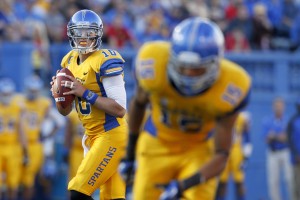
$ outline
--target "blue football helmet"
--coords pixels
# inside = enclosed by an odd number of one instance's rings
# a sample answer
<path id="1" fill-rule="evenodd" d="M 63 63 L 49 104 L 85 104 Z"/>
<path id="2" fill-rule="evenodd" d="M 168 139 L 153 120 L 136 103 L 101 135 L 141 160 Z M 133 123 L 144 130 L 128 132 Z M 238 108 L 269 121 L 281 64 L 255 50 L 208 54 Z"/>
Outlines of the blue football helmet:
<path id="1" fill-rule="evenodd" d="M 103 24 L 101 18 L 94 12 L 90 10 L 80 10 L 73 15 L 67 26 L 67 33 L 71 47 L 75 50 L 82 54 L 86 54 L 92 52 L 93 52 L 99 49 L 101 45 L 101 38 L 103 34 Z"/>
<path id="2" fill-rule="evenodd" d="M 190 18 L 183 21 L 176 26 L 171 37 L 171 56 L 169 61 L 168 72 L 169 77 L 179 91 L 186 96 L 191 96 L 199 94 L 210 87 L 216 80 L 219 74 L 219 64 L 220 60 L 223 56 L 224 46 L 224 37 L 222 32 L 216 24 L 206 19 L 197 17 L 193 18 Z M 182 72 L 193 69 L 195 73 L 191 75 Z"/>
<path id="3" fill-rule="evenodd" d="M 26 96 L 28 100 L 32 100 L 36 99 L 39 95 L 39 94 L 43 87 L 43 83 L 40 77 L 36 75 L 33 75 L 25 79 L 25 90 Z"/>
<path id="4" fill-rule="evenodd" d="M 16 88 L 15 83 L 9 78 L 2 78 L 0 81 L 0 102 L 6 105 L 10 103 L 11 99 L 12 98 Z"/>

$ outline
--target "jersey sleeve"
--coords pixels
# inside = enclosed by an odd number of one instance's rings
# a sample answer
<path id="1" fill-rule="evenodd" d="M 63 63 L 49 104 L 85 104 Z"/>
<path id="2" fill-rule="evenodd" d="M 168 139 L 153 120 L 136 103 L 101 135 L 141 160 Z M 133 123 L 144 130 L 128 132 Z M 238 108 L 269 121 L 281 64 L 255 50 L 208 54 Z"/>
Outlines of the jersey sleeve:
<path id="1" fill-rule="evenodd" d="M 102 52 L 103 60 L 100 64 L 100 77 L 107 77 L 119 75 L 123 73 L 124 69 L 124 64 L 125 62 L 121 55 L 116 51 L 115 50 L 103 49 Z"/>
<path id="2" fill-rule="evenodd" d="M 229 61 L 222 61 L 225 65 L 229 66 L 227 71 L 223 72 L 225 77 L 222 82 L 221 84 L 224 85 L 224 92 L 222 92 L 222 101 L 223 107 L 222 111 L 219 116 L 219 118 L 222 118 L 240 111 L 241 110 L 245 107 L 246 107 L 250 99 L 252 82 L 250 75 L 240 66 L 236 64 Z"/>
<path id="3" fill-rule="evenodd" d="M 135 63 L 135 76 L 138 83 L 144 90 L 151 92 L 158 91 L 164 87 L 166 83 L 167 76 L 166 74 L 169 56 L 169 43 L 160 41 L 150 42 L 144 44 L 140 49 L 136 58 Z"/>

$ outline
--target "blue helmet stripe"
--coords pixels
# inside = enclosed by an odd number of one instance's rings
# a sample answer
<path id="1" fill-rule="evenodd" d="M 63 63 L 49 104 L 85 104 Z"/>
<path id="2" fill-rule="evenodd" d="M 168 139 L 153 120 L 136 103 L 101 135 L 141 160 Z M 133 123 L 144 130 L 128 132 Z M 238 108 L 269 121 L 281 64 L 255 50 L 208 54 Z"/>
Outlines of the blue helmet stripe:
<path id="1" fill-rule="evenodd" d="M 198 41 L 196 40 L 198 31 L 200 26 L 201 26 L 201 22 L 197 20 L 198 21 L 196 21 L 193 23 L 192 24 L 191 31 L 189 37 L 188 46 L 187 50 L 189 51 L 193 51 L 196 47 L 197 44 L 198 46 L 198 43 L 194 41 Z"/>
<path id="2" fill-rule="evenodd" d="M 83 10 L 82 13 L 82 21 L 85 21 L 86 10 Z"/>

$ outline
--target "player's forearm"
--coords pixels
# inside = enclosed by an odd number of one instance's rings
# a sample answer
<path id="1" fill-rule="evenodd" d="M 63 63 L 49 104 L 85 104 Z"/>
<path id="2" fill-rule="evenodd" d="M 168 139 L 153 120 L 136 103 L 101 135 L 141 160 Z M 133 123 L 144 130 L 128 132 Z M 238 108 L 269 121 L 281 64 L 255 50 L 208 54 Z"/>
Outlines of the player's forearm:
<path id="1" fill-rule="evenodd" d="M 140 101 L 139 103 L 135 97 L 131 102 L 130 106 L 129 115 L 129 129 L 131 133 L 135 133 L 137 134 L 140 130 L 140 128 L 144 118 L 146 107 L 147 104 L 141 104 Z"/>
<path id="2" fill-rule="evenodd" d="M 181 192 L 182 192 L 190 188 L 203 183 L 207 180 L 211 178 L 215 177 L 220 174 L 223 170 L 226 164 L 227 158 L 223 153 L 219 154 L 219 153 L 212 158 L 210 162 L 205 165 L 201 170 L 187 178 L 180 181 L 179 180 L 179 185 Z"/>
<path id="3" fill-rule="evenodd" d="M 220 174 L 225 167 L 230 151 L 232 142 L 233 132 L 233 126 L 237 116 L 237 114 L 233 114 L 233 115 L 220 120 L 217 124 L 215 131 L 215 136 L 214 140 L 215 144 L 215 154 L 210 161 L 201 168 L 200 173 L 204 176 L 206 180 L 214 177 Z"/>
<path id="4" fill-rule="evenodd" d="M 201 168 L 200 172 L 205 179 L 206 180 L 217 176 L 222 172 L 225 167 L 227 160 L 228 156 L 222 153 L 216 153 L 210 161 Z"/>
<path id="5" fill-rule="evenodd" d="M 126 110 L 119 104 L 114 100 L 110 98 L 105 97 L 101 97 L 99 96 L 96 100 L 94 104 L 93 105 L 97 108 L 103 111 L 108 114 L 116 117 L 123 118 L 125 116 L 126 112 Z"/>

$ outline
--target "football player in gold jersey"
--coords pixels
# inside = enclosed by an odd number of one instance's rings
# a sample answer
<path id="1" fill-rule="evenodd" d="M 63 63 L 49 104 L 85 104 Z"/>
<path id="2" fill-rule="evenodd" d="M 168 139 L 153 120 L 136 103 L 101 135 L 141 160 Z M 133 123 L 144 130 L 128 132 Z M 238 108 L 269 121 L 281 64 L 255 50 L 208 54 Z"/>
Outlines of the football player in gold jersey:
<path id="1" fill-rule="evenodd" d="M 0 144 L 1 148 L 0 153 L 0 187 L 2 191 L 4 183 L 7 188 L 7 200 L 16 200 L 22 171 L 22 155 L 27 156 L 27 143 L 25 135 L 23 131 L 24 130 L 22 121 L 23 115 L 23 110 L 22 97 L 18 95 L 15 95 L 15 85 L 12 80 L 7 78 L 0 79 Z M 2 180 L 3 173 L 5 176 L 4 180 Z M 21 151 L 23 146 L 23 152 Z"/>
<path id="2" fill-rule="evenodd" d="M 69 165 L 69 179 L 73 178 L 76 174 L 78 168 L 83 158 L 83 152 L 82 143 L 81 141 L 84 133 L 84 129 L 81 122 L 80 122 L 78 118 L 77 113 L 74 109 L 68 116 L 66 125 L 65 142 L 64 141 L 66 150 L 65 155 L 67 158 L 66 162 L 67 161 Z"/>
<path id="3" fill-rule="evenodd" d="M 28 200 L 32 199 L 33 195 L 34 183 L 36 177 L 42 166 L 44 158 L 43 151 L 43 146 L 41 142 L 41 126 L 51 106 L 51 100 L 47 97 L 45 97 L 40 94 L 43 87 L 43 82 L 38 76 L 34 75 L 26 79 L 25 86 L 24 113 L 24 131 L 26 135 L 28 142 L 28 154 L 30 162 L 23 169 L 21 182 L 24 188 L 23 192 L 23 196 L 24 200 Z"/>
<path id="4" fill-rule="evenodd" d="M 137 160 L 133 191 L 133 198 L 137 200 L 148 199 L 172 200 L 181 198 L 193 200 L 214 200 L 217 183 L 216 178 L 224 168 L 230 151 L 232 136 L 232 129 L 239 110 L 247 104 L 251 82 L 250 78 L 246 71 L 238 65 L 223 58 L 224 40 L 221 30 L 211 21 L 200 18 L 189 18 L 177 25 L 172 35 L 171 42 L 156 41 L 143 44 L 138 53 L 136 63 L 136 75 L 138 83 L 137 90 L 130 105 L 129 114 L 129 127 L 130 133 L 128 146 L 127 157 L 119 167 L 127 181 L 136 155 Z"/>
<path id="5" fill-rule="evenodd" d="M 85 131 L 82 142 L 84 147 L 84 157 L 79 167 L 75 176 L 69 183 L 68 188 L 70 191 L 71 200 L 88 200 L 92 199 L 91 195 L 100 187 L 100 196 L 101 200 L 110 199 L 125 199 L 125 184 L 120 175 L 117 169 L 121 159 L 125 153 L 127 140 L 128 136 L 127 132 L 127 123 L 124 117 L 126 110 L 126 93 L 124 83 L 123 73 L 124 61 L 122 57 L 117 51 L 109 49 L 101 49 L 101 39 L 103 32 L 103 25 L 99 16 L 94 12 L 90 10 L 80 10 L 73 15 L 67 26 L 67 32 L 72 49 L 62 60 L 61 65 L 69 69 L 75 77 L 67 76 L 72 81 L 61 81 L 62 86 L 70 88 L 70 92 L 65 93 L 65 95 L 72 94 L 76 95 L 75 104 L 78 116 L 84 127 Z M 72 105 L 64 109 L 57 108 L 61 114 L 66 115 L 70 113 L 72 109 Z"/>
<path id="6" fill-rule="evenodd" d="M 245 200 L 244 177 L 244 171 L 246 163 L 250 156 L 252 152 L 252 146 L 250 142 L 249 132 L 250 130 L 250 117 L 248 112 L 244 111 L 239 114 L 239 115 L 235 123 L 233 131 L 234 131 L 233 136 L 233 142 L 229 158 L 226 166 L 220 177 L 218 188 L 216 196 L 216 200 L 225 200 L 226 194 L 226 186 L 231 175 L 232 175 L 236 188 L 236 200 Z"/>

